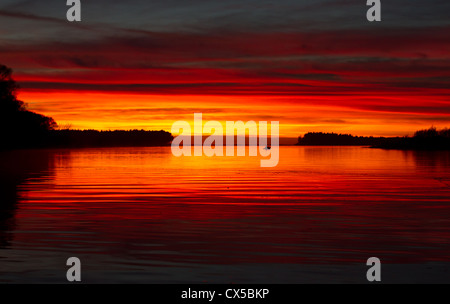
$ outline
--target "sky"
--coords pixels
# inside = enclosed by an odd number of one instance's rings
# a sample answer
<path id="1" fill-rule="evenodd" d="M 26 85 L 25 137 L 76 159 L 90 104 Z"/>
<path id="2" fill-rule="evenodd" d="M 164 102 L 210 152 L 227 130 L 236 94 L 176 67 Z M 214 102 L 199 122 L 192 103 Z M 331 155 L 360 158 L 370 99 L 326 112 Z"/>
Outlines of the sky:
<path id="1" fill-rule="evenodd" d="M 60 126 L 81 129 L 161 129 L 170 131 L 172 123 L 178 120 L 193 121 L 194 113 L 201 112 L 204 120 L 280 121 L 280 136 L 296 137 L 307 132 L 334 132 L 381 136 L 411 135 L 416 130 L 431 127 L 450 127 L 450 1 L 382 0 L 382 22 L 368 22 L 366 18 L 366 0 L 279 0 L 275 1 L 257 0 L 190 1 L 174 0 L 157 1 L 139 0 L 82 0 L 82 22 L 71 23 L 66 20 L 67 5 L 62 0 L 34 1 L 0 0 L 0 63 L 11 67 L 21 88 L 18 97 L 27 103 L 31 110 L 53 117 Z"/>

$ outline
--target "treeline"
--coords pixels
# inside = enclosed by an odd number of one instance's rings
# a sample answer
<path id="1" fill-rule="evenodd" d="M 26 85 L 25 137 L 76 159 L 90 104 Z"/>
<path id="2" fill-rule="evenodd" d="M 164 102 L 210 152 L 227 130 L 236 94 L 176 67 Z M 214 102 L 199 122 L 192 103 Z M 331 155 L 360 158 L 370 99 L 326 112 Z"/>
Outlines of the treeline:
<path id="1" fill-rule="evenodd" d="M 174 137 L 169 132 L 163 131 L 129 130 L 128 131 L 122 130 L 105 131 L 91 130 L 53 130 L 48 132 L 46 136 L 42 141 L 43 145 L 49 147 L 99 147 L 152 146 L 162 146 L 169 145 Z"/>
<path id="2" fill-rule="evenodd" d="M 4 136 L 0 144 L 0 150 L 39 148 L 71 148 L 94 147 L 127 147 L 134 146 L 138 147 L 151 146 L 164 146 L 169 145 L 173 139 L 171 133 L 165 131 L 125 130 L 104 131 L 92 130 L 37 130 L 19 133 L 16 131 Z"/>
<path id="3" fill-rule="evenodd" d="M 438 131 L 435 127 L 430 127 L 432 128 L 416 131 L 413 137 L 406 136 L 404 137 L 371 137 L 355 136 L 348 134 L 313 132 L 307 133 L 303 136 L 298 137 L 298 141 L 297 145 L 308 146 L 369 146 L 373 148 L 415 150 L 450 150 L 450 130 L 446 128 Z"/>
<path id="4" fill-rule="evenodd" d="M 299 135 L 297 145 L 308 146 L 369 146 L 381 144 L 386 138 L 382 137 L 372 137 L 374 136 L 367 137 L 359 136 L 355 136 L 348 134 L 327 133 L 319 132 L 308 132 L 303 137 Z"/>
<path id="5" fill-rule="evenodd" d="M 430 127 L 432 128 L 416 131 L 413 137 L 405 137 L 389 138 L 377 145 L 372 146 L 378 148 L 391 149 L 414 150 L 450 150 L 450 131 L 447 127 L 441 130 L 438 130 L 434 127 Z"/>

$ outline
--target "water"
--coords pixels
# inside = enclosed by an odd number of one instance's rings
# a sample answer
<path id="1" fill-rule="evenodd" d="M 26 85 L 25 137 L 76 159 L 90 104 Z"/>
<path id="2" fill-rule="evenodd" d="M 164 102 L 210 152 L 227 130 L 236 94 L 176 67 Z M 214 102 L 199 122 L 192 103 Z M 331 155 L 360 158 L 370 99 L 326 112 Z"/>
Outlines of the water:
<path id="1" fill-rule="evenodd" d="M 83 283 L 249 283 L 366 282 L 366 260 L 374 255 L 382 260 L 382 279 L 386 282 L 450 282 L 450 152 L 389 151 L 359 147 L 281 147 L 279 166 L 272 168 L 259 168 L 260 157 L 173 157 L 169 147 L 136 148 L 73 149 L 1 152 L 0 171 L 2 176 L 0 210 L 0 282 L 66 282 L 66 260 L 73 255 L 81 259 Z"/>

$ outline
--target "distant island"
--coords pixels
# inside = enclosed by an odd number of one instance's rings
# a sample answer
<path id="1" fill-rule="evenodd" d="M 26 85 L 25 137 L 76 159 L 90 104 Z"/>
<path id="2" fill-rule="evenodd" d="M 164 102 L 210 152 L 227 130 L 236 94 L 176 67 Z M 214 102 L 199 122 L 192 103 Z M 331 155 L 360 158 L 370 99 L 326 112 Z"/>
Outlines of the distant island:
<path id="1" fill-rule="evenodd" d="M 129 146 L 162 146 L 169 145 L 173 138 L 171 133 L 164 131 L 128 130 L 101 131 L 95 130 L 82 130 L 58 129 L 58 126 L 54 119 L 28 110 L 25 103 L 17 99 L 17 91 L 19 87 L 12 77 L 12 70 L 4 65 L 0 65 L 0 150 L 36 148 L 71 147 L 106 147 Z"/>
<path id="2" fill-rule="evenodd" d="M 296 145 L 303 146 L 368 146 L 374 148 L 390 149 L 413 150 L 450 150 L 450 131 L 447 127 L 441 130 L 437 130 L 434 126 L 428 129 L 416 131 L 413 137 L 406 136 L 402 137 L 373 137 L 355 136 L 348 134 L 327 133 L 319 132 L 310 132 L 298 137 L 298 141 Z"/>

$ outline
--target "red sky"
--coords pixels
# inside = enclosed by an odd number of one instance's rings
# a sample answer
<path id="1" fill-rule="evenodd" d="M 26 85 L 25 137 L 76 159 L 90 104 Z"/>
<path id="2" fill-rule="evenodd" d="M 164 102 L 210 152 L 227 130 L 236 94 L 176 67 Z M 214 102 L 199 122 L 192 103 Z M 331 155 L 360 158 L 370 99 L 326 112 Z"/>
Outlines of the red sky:
<path id="1" fill-rule="evenodd" d="M 317 1 L 313 6 L 306 1 L 295 3 L 285 0 L 276 4 L 263 0 L 256 3 L 250 0 L 229 2 L 195 1 L 191 5 L 177 0 L 170 5 L 130 1 L 125 4 L 101 1 L 83 6 L 82 22 L 76 24 L 65 21 L 65 7 L 51 0 L 41 5 L 18 1 L 7 1 L 0 5 L 0 62 L 14 69 L 14 76 L 22 88 L 18 98 L 28 103 L 30 109 L 51 116 L 61 125 L 70 124 L 73 128 L 120 129 L 170 129 L 172 123 L 180 119 L 192 121 L 194 112 L 203 112 L 203 120 L 251 120 L 280 121 L 280 135 L 294 137 L 309 131 L 329 131 L 350 133 L 358 135 L 407 135 L 420 128 L 450 126 L 450 20 L 444 13 L 449 4 L 438 0 L 428 2 L 410 1 L 408 6 L 384 4 L 382 23 L 370 23 L 365 20 L 366 6 L 358 1 Z"/>

